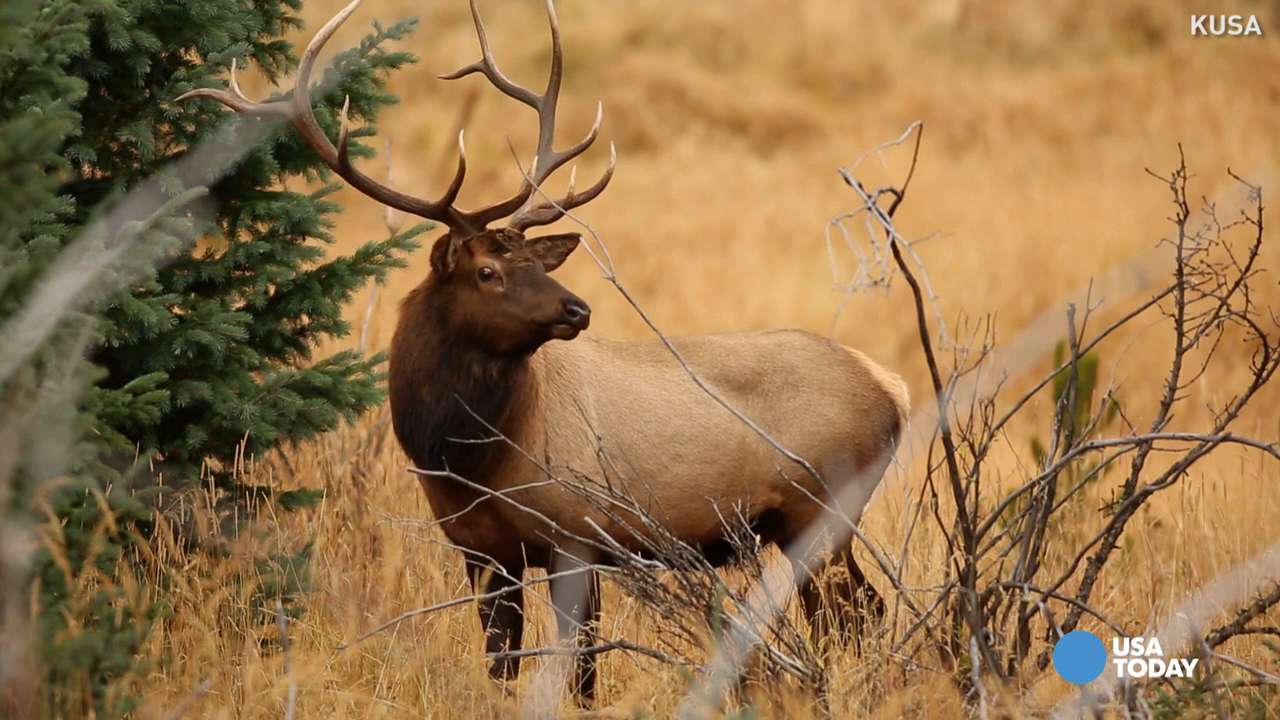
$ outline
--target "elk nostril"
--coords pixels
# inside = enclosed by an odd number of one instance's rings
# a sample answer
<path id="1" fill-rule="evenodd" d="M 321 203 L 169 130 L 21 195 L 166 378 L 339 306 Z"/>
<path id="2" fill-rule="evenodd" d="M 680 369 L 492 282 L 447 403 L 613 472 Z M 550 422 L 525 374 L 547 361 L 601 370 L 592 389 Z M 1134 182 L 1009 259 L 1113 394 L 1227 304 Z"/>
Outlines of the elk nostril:
<path id="1" fill-rule="evenodd" d="M 589 321 L 591 311 L 585 302 L 575 298 L 567 300 L 563 303 L 563 311 L 566 318 L 573 324 L 580 327 L 585 328 Z"/>

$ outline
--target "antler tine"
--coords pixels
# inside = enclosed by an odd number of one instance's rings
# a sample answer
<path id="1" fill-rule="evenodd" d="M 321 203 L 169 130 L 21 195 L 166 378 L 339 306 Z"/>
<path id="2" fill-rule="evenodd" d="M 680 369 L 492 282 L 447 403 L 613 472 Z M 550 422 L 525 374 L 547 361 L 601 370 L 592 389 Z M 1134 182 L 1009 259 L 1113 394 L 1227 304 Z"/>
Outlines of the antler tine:
<path id="1" fill-rule="evenodd" d="M 352 0 L 320 29 L 306 47 L 301 58 L 291 99 L 267 102 L 253 102 L 242 94 L 235 76 L 235 62 L 232 67 L 231 90 L 205 89 L 194 90 L 179 96 L 178 101 L 194 98 L 213 99 L 241 114 L 253 116 L 275 116 L 287 119 L 327 166 L 360 192 L 392 208 L 447 224 L 450 228 L 474 231 L 484 227 L 475 225 L 471 216 L 452 207 L 466 174 L 465 148 L 461 134 L 459 138 L 459 158 L 454 177 L 441 199 L 434 202 L 408 195 L 382 184 L 352 166 L 348 153 L 348 122 L 349 98 L 344 102 L 337 146 L 331 143 L 317 121 L 311 105 L 310 81 L 316 60 L 325 44 L 345 21 L 355 12 L 363 0 Z"/>
<path id="2" fill-rule="evenodd" d="M 582 140 L 563 151 L 557 152 L 548 147 L 546 153 L 540 152 L 536 160 L 540 162 L 543 157 L 547 158 L 545 167 L 539 179 L 539 183 L 567 162 L 580 155 L 592 146 L 597 137 L 603 121 L 603 102 L 598 102 L 596 116 L 592 126 Z"/>
<path id="3" fill-rule="evenodd" d="M 481 73 L 496 87 L 502 92 L 538 111 L 541 98 L 531 91 L 510 80 L 497 66 L 477 4 L 476 0 L 470 0 L 470 8 L 477 36 L 481 47 L 482 55 L 481 59 L 450 73 L 438 75 L 439 79 L 448 80 L 458 79 L 477 72 Z"/>
<path id="4" fill-rule="evenodd" d="M 539 131 L 535 155 L 530 170 L 515 195 L 501 202 L 467 214 L 474 224 L 482 227 L 508 215 L 522 216 L 532 212 L 535 218 L 547 214 L 548 208 L 541 204 L 533 207 L 535 190 L 556 170 L 591 147 L 599 133 L 603 118 L 603 105 L 598 104 L 594 123 L 583 139 L 561 152 L 553 149 L 558 100 L 563 78 L 563 54 L 559 22 L 553 0 L 545 0 L 551 39 L 551 63 L 545 90 L 541 97 L 510 80 L 497 65 L 476 0 L 470 0 L 470 7 L 482 54 L 482 58 L 451 73 L 441 75 L 441 79 L 457 79 L 475 73 L 483 74 L 498 90 L 534 109 L 538 113 Z M 588 197 L 586 193 L 578 197 L 583 203 L 598 194 L 597 190 Z"/>
<path id="5" fill-rule="evenodd" d="M 555 123 L 559 94 L 562 82 L 563 66 L 563 56 L 559 23 L 553 0 L 545 0 L 551 37 L 551 60 L 547 84 L 542 100 L 542 110 L 539 114 L 540 125 L 539 130 L 539 140 L 535 165 L 535 176 L 539 183 L 550 173 L 550 169 L 538 174 L 538 162 L 554 163 L 556 154 L 553 148 Z"/>
<path id="6" fill-rule="evenodd" d="M 215 100 L 239 113 L 255 116 L 261 116 L 280 115 L 286 112 L 284 101 L 266 102 L 257 102 L 250 99 L 245 95 L 238 84 L 237 76 L 238 62 L 234 57 L 231 64 L 229 83 L 230 91 L 211 88 L 202 88 L 189 91 L 177 97 L 174 101 L 179 102 L 194 98 L 206 98 Z"/>
<path id="7" fill-rule="evenodd" d="M 345 177 L 344 170 L 353 170 L 347 156 L 347 115 L 349 104 L 349 97 L 345 99 L 341 117 L 338 148 L 334 148 L 318 124 L 312 108 L 310 95 L 311 87 L 310 81 L 314 64 L 325 44 L 358 7 L 363 0 L 353 0 L 324 24 L 306 46 L 299 63 L 292 100 L 291 119 L 295 127 L 313 149 L 340 175 Z"/>
<path id="8" fill-rule="evenodd" d="M 230 89 L 238 99 L 248 104 L 252 104 L 252 102 L 243 92 L 238 83 L 237 73 L 238 65 L 238 58 L 233 57 L 231 64 L 229 81 Z"/>
<path id="9" fill-rule="evenodd" d="M 537 179 L 539 185 L 547 177 L 566 163 L 585 152 L 596 140 L 603 121 L 603 103 L 598 103 L 596 117 L 592 126 L 581 141 L 564 151 L 560 152 L 550 151 L 550 162 L 543 163 L 543 158 L 549 156 L 540 154 L 533 159 L 532 168 L 515 195 L 502 202 L 468 214 L 479 226 L 485 226 L 501 218 L 509 216 L 525 207 L 534 198 L 534 185 L 530 182 L 531 178 Z M 535 174 L 541 164 L 542 170 L 540 179 Z"/>
<path id="10" fill-rule="evenodd" d="M 439 202 L 446 205 L 452 206 L 456 199 L 462 186 L 466 171 L 465 140 L 465 129 L 460 129 L 458 135 L 458 164 L 453 179 Z"/>
<path id="11" fill-rule="evenodd" d="M 522 232 L 531 227 L 547 225 L 563 217 L 568 211 L 585 204 L 600 195 L 612 179 L 616 166 L 616 147 L 610 142 L 610 161 L 604 173 L 595 183 L 580 194 L 575 194 L 574 183 L 576 176 L 576 168 L 571 178 L 567 194 L 559 201 L 544 201 L 533 207 L 517 212 L 510 222 L 509 227 Z"/>

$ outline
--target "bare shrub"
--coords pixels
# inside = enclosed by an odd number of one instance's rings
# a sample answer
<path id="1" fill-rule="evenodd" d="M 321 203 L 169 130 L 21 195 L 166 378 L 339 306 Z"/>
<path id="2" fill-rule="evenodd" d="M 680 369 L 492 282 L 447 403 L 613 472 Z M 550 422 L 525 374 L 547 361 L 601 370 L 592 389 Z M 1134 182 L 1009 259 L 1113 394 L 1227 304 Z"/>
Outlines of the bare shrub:
<path id="1" fill-rule="evenodd" d="M 913 293 L 921 350 L 928 366 L 937 420 L 925 426 L 927 463 L 909 529 L 931 524 L 946 546 L 944 568 L 931 589 L 911 591 L 928 610 L 909 619 L 904 630 L 894 633 L 891 653 L 947 667 L 980 716 L 994 697 L 1025 688 L 1047 667 L 1053 641 L 1082 625 L 1107 627 L 1109 634 L 1130 635 L 1092 602 L 1104 573 L 1113 572 L 1131 522 L 1153 497 L 1188 481 L 1192 468 L 1223 447 L 1240 446 L 1280 460 L 1280 444 L 1237 432 L 1238 419 L 1280 369 L 1280 338 L 1275 315 L 1256 301 L 1263 228 L 1262 189 L 1227 171 L 1245 197 L 1245 208 L 1229 216 L 1207 199 L 1194 209 L 1188 187 L 1191 176 L 1180 147 L 1177 165 L 1167 174 L 1149 173 L 1169 190 L 1173 209 L 1170 235 L 1160 241 L 1171 257 L 1170 278 L 1148 296 L 1125 310 L 1100 313 L 1098 303 L 1067 307 L 1065 334 L 1049 371 L 1024 389 L 1012 392 L 992 355 L 996 346 L 990 318 L 977 323 L 971 345 L 940 344 L 929 321 L 930 304 L 908 244 L 898 233 L 892 217 L 905 197 L 918 155 L 922 128 L 916 124 L 898 142 L 912 141 L 911 169 L 901 187 L 865 188 L 849 171 L 842 174 L 860 200 L 856 210 L 836 220 L 865 213 L 877 234 L 870 241 L 888 252 Z M 1099 385 L 1098 361 L 1125 331 L 1155 318 L 1172 346 L 1152 410 L 1138 415 L 1113 387 Z M 1223 350 L 1227 344 L 1248 349 L 1248 370 L 1211 410 L 1209 426 L 1183 431 L 1173 422 L 1190 401 L 1190 390 L 1212 369 L 1233 361 Z M 1010 440 L 1012 423 L 1032 417 L 1033 400 L 1048 394 L 1053 405 L 1047 439 L 1031 442 L 1032 465 L 1010 487 L 992 455 Z M 1280 597 L 1274 590 L 1253 597 L 1237 592 L 1220 600 L 1224 610 L 1244 605 L 1217 630 L 1195 629 L 1196 638 L 1181 648 L 1196 654 L 1241 633 L 1270 631 L 1257 621 Z M 1131 713 L 1150 708 L 1152 687 L 1126 687 L 1122 700 Z M 1216 680 L 1194 688 L 1232 689 L 1234 683 Z M 1265 575 L 1246 587 L 1255 588 L 1277 581 Z M 1118 483 L 1098 483 L 1105 474 L 1117 477 Z"/>

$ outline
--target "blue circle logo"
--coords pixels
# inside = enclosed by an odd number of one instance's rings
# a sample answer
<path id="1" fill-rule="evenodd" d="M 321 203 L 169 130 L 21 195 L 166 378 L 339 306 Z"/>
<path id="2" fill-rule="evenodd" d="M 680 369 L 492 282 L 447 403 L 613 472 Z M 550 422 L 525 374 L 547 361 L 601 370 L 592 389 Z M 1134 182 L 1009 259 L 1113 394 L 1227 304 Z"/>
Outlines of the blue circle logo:
<path id="1" fill-rule="evenodd" d="M 1062 636 L 1055 645 L 1052 656 L 1053 664 L 1056 671 L 1066 681 L 1078 685 L 1085 685 L 1097 678 L 1105 669 L 1107 654 L 1104 644 L 1097 636 L 1090 632 L 1082 630 L 1075 630 Z"/>

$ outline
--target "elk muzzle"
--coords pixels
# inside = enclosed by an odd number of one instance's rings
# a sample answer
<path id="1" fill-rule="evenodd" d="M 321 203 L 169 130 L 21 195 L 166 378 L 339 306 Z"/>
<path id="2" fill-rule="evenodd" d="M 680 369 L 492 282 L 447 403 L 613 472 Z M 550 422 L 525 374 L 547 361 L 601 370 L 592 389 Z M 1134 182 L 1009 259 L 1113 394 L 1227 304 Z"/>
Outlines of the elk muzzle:
<path id="1" fill-rule="evenodd" d="M 586 302 L 575 296 L 571 295 L 562 300 L 560 317 L 552 325 L 552 334 L 555 339 L 569 340 L 574 338 L 582 331 L 589 327 L 591 311 Z"/>

